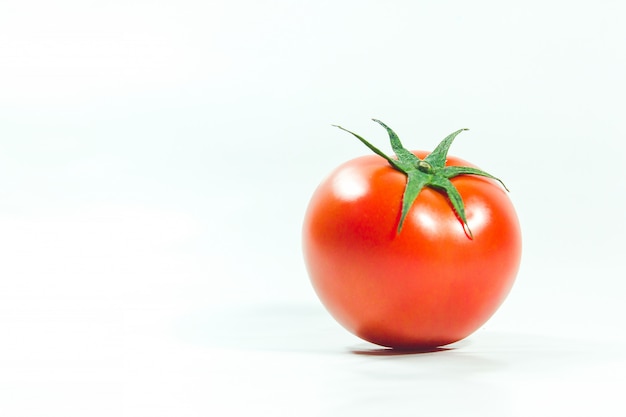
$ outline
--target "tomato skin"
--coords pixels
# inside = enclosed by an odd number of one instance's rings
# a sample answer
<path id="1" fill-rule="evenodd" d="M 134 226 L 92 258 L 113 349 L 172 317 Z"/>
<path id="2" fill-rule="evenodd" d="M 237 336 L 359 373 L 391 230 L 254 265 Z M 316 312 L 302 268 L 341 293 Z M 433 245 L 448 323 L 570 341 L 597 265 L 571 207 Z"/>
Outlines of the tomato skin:
<path id="1" fill-rule="evenodd" d="M 394 169 L 381 157 L 372 154 L 351 160 L 336 168 L 318 187 L 311 198 L 303 223 L 303 250 L 305 262 L 312 284 L 321 301 L 336 320 L 348 330 L 363 339 L 382 346 L 407 349 L 441 346 L 463 339 L 484 324 L 504 301 L 514 282 L 521 258 L 521 235 L 519 223 L 513 206 L 503 187 L 491 179 L 472 175 L 461 175 L 451 180 L 463 198 L 469 227 L 473 233 L 473 239 L 469 239 L 445 195 L 430 188 L 423 188 L 409 212 L 401 232 L 396 234 L 407 175 Z M 473 166 L 460 159 L 449 156 L 446 165 Z M 416 155 L 423 159 L 428 153 L 417 150 Z"/>

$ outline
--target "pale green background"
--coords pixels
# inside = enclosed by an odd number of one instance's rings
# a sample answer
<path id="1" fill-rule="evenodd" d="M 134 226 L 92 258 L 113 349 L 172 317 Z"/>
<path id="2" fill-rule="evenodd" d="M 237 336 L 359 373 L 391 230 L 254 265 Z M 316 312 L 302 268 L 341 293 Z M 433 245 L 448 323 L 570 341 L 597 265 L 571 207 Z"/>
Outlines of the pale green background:
<path id="1" fill-rule="evenodd" d="M 241 392 L 261 414 L 294 415 L 299 403 L 313 402 L 304 415 L 365 415 L 373 409 L 345 389 L 359 379 L 364 393 L 380 391 L 337 365 L 372 359 L 350 356 L 344 349 L 361 344 L 338 328 L 321 308 L 309 284 L 300 254 L 300 225 L 307 201 L 317 184 L 335 165 L 369 151 L 352 137 L 330 126 L 339 123 L 388 150 L 385 132 L 368 119 L 376 116 L 394 128 L 409 148 L 432 149 L 445 135 L 463 126 L 472 129 L 458 137 L 451 151 L 505 180 L 518 211 L 524 234 L 524 258 L 518 281 L 508 301 L 487 325 L 475 351 L 509 364 L 488 375 L 495 381 L 516 381 L 514 387 L 485 381 L 487 388 L 500 390 L 498 408 L 476 407 L 476 415 L 535 415 L 549 403 L 554 416 L 564 411 L 538 388 L 573 380 L 545 365 L 580 341 L 623 343 L 625 198 L 626 30 L 623 23 L 626 6 L 620 1 L 302 1 L 5 1 L 0 3 L 0 370 L 0 414 L 13 416 L 210 415 Z M 228 360 L 210 359 L 202 348 L 192 354 L 181 347 L 181 328 L 196 334 L 204 325 L 225 346 L 238 350 L 273 341 L 297 350 L 310 345 L 314 356 L 262 357 L 254 361 L 225 350 Z M 450 389 L 462 398 L 467 386 L 458 384 L 458 376 L 483 375 L 484 366 L 462 362 L 460 369 L 440 355 L 429 367 L 442 378 L 434 392 Z M 378 405 L 432 411 L 438 401 L 380 396 Z M 233 314 L 245 323 L 259 305 L 292 320 L 230 325 Z M 505 349 L 518 349 L 522 340 L 534 347 L 521 353 L 527 360 L 547 346 L 524 379 L 514 371 L 527 368 Z M 335 353 L 327 370 L 337 383 L 332 395 L 318 390 L 328 384 L 316 345 Z M 299 388 L 276 376 L 264 393 L 265 373 L 298 379 L 313 372 L 312 383 Z M 232 377 L 232 389 L 211 379 L 212 363 L 220 363 L 218 375 Z M 600 354 L 595 344 L 562 369 Z M 283 411 L 268 399 L 283 391 L 290 401 Z M 568 410 L 573 413 L 593 404 L 580 397 Z M 622 355 L 618 365 L 588 365 L 593 368 L 626 370 Z M 392 392 L 410 393 L 401 376 Z M 583 378 L 570 392 L 589 392 Z M 604 397 L 609 411 L 626 409 Z M 589 376 L 605 382 L 608 370 Z M 411 375 L 428 389 L 428 377 Z M 246 377 L 256 382 L 237 388 Z M 443 407 L 452 416 L 462 411 Z M 298 328 L 296 340 L 287 336 Z"/>

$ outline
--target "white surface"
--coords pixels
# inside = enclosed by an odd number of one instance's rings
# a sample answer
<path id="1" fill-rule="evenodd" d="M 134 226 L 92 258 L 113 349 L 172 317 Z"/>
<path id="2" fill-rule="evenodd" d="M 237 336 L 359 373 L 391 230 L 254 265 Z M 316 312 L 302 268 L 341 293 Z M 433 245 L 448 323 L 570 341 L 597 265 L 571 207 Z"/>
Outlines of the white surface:
<path id="1" fill-rule="evenodd" d="M 488 416 L 625 415 L 626 405 L 621 397 L 626 369 L 624 243 L 626 202 L 624 195 L 626 70 L 624 4 L 617 2 L 528 1 L 517 5 L 502 2 L 326 1 L 115 1 L 94 3 L 65 0 L 54 2 L 9 0 L 0 3 L 0 416 L 30 416 L 383 415 Z M 451 151 L 506 180 L 525 232 L 523 265 L 513 292 L 492 320 L 470 338 L 442 351 L 399 355 L 362 342 L 340 328 L 319 305 L 308 282 L 300 254 L 300 224 L 309 196 L 322 177 L 342 161 L 369 152 L 332 123 L 357 131 L 386 150 L 386 134 L 368 118 L 377 116 L 395 129 L 408 147 L 428 149 L 460 126 L 472 128 L 455 142 Z"/>

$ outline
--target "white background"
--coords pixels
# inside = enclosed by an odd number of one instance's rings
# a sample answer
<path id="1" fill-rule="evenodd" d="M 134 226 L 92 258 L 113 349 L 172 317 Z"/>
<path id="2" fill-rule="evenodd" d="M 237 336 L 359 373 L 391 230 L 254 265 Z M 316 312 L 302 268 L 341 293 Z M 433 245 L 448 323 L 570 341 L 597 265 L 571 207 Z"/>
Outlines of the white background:
<path id="1" fill-rule="evenodd" d="M 622 398 L 626 368 L 624 243 L 626 205 L 623 167 L 626 162 L 626 30 L 623 20 L 626 9 L 622 1 L 299 1 L 210 0 L 206 1 L 0 1 L 0 416 L 200 416 L 219 415 L 330 416 L 431 415 L 436 416 L 625 415 L 626 403 Z M 342 124 L 387 150 L 387 136 L 370 118 L 380 118 L 395 129 L 408 147 L 431 150 L 445 135 L 463 126 L 472 129 L 459 137 L 450 151 L 506 180 L 525 234 L 523 262 L 514 290 L 497 314 L 471 337 L 442 351 L 401 356 L 361 341 L 338 326 L 319 304 L 303 268 L 299 232 L 307 201 L 319 181 L 340 162 L 369 152 L 358 141 L 330 125 Z"/>

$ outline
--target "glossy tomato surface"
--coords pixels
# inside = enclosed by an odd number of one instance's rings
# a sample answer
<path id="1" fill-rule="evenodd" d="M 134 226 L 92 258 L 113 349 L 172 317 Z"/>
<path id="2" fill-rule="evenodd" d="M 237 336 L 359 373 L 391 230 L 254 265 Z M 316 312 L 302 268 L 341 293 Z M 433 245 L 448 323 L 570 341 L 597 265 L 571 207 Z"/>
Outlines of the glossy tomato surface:
<path id="1" fill-rule="evenodd" d="M 471 175 L 461 175 L 451 180 L 463 198 L 469 227 L 473 233 L 473 239 L 469 238 L 445 194 L 430 188 L 424 188 L 409 211 L 401 232 L 397 233 L 406 175 L 394 169 L 381 157 L 373 155 L 356 158 L 341 165 L 322 182 L 313 194 L 305 216 L 303 228 L 303 254 L 312 284 L 321 301 L 336 320 L 348 330 L 365 340 L 383 346 L 408 349 L 441 346 L 463 339 L 484 324 L 502 303 L 514 283 L 521 257 L 521 233 L 515 210 L 504 188 L 492 179 Z M 465 161 L 449 156 L 446 165 L 473 166 Z M 423 159 L 428 153 L 414 152 Z"/>

